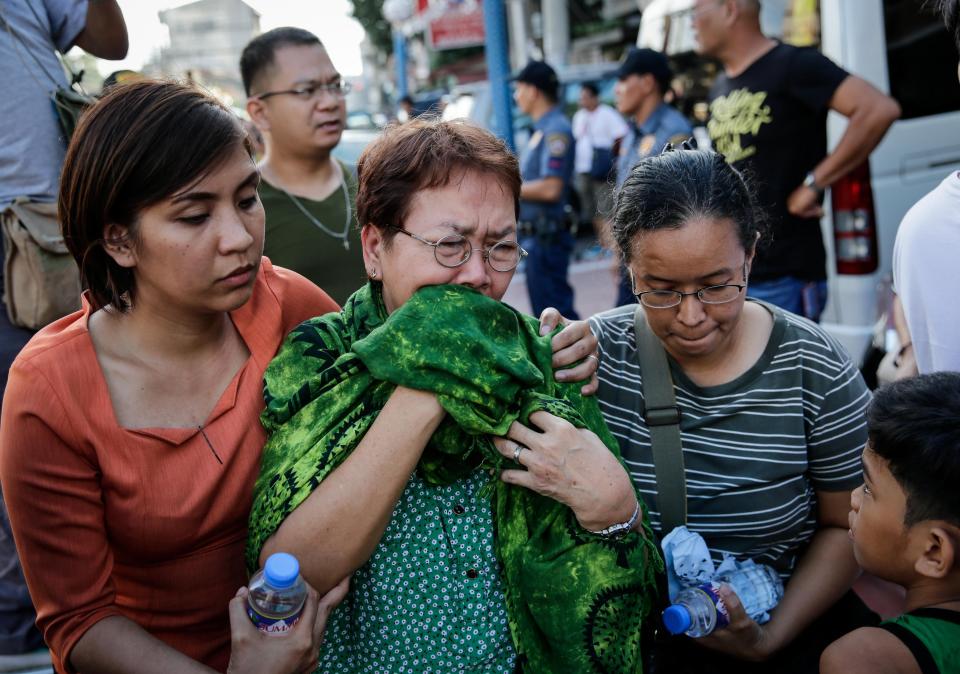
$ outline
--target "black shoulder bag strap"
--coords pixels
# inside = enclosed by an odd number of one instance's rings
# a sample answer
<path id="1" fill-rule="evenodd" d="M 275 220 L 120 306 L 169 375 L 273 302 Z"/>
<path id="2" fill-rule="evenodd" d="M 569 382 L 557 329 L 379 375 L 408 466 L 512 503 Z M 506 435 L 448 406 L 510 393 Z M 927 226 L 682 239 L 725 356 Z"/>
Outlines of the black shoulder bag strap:
<path id="1" fill-rule="evenodd" d="M 687 506 L 684 465 L 679 425 L 680 412 L 675 399 L 673 382 L 664 348 L 647 323 L 642 305 L 637 305 L 634 317 L 634 326 L 642 379 L 642 387 L 645 403 L 644 418 L 650 434 L 657 490 L 656 500 L 660 511 L 662 536 L 666 535 L 678 526 L 686 524 Z"/>

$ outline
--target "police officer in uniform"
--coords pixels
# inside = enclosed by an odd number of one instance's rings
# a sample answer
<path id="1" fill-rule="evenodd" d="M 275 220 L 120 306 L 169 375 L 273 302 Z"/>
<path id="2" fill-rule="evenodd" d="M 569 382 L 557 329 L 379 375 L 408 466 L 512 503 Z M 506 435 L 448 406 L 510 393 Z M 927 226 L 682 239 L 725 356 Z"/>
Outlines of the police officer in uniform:
<path id="1" fill-rule="evenodd" d="M 574 158 L 574 141 L 570 123 L 558 105 L 559 82 L 555 71 L 543 61 L 530 61 L 515 78 L 514 98 L 519 109 L 534 118 L 534 131 L 520 159 L 522 181 L 520 211 L 521 244 L 528 252 L 526 278 L 533 314 L 538 316 L 546 307 L 554 307 L 564 316 L 571 319 L 578 318 L 573 306 L 573 290 L 567 279 L 568 266 L 574 243 L 564 211 L 572 179 Z"/>
<path id="2" fill-rule="evenodd" d="M 688 120 L 678 111 L 664 101 L 664 95 L 669 89 L 673 75 L 666 57 L 661 53 L 648 48 L 630 50 L 617 72 L 618 82 L 615 88 L 616 105 L 619 111 L 627 119 L 629 131 L 621 144 L 616 170 L 617 188 L 621 186 L 635 165 L 644 158 L 660 152 L 667 143 L 678 145 L 692 136 L 692 128 Z M 628 276 L 621 264 L 621 275 L 616 306 L 635 302 Z"/>

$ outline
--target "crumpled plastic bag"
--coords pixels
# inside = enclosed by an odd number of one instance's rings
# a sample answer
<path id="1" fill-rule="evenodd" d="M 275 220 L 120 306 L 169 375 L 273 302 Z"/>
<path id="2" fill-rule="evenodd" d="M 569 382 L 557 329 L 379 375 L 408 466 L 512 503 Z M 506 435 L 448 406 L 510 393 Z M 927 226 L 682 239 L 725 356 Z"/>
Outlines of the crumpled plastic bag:
<path id="1" fill-rule="evenodd" d="M 725 553 L 719 566 L 715 566 L 707 546 L 701 535 L 690 531 L 684 526 L 678 526 L 661 540 L 661 547 L 663 552 L 668 583 L 668 591 L 671 602 L 675 601 L 678 594 L 685 588 L 707 583 L 737 570 L 755 566 L 755 562 L 751 559 L 738 562 L 733 555 Z M 770 618 L 768 611 L 749 616 L 759 624 L 767 623 Z M 753 603 L 749 597 L 740 596 L 741 603 L 747 605 Z"/>

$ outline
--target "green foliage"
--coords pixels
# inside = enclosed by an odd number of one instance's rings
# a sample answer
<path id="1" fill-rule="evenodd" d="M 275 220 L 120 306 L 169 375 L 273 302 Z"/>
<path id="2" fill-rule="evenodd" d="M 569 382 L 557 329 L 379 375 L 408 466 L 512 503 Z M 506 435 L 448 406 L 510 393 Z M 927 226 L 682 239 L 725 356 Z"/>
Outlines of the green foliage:
<path id="1" fill-rule="evenodd" d="M 378 50 L 387 55 L 391 54 L 393 49 L 390 23 L 383 17 L 382 10 L 383 0 L 352 0 L 353 10 L 353 15 L 362 26 L 373 44 Z"/>

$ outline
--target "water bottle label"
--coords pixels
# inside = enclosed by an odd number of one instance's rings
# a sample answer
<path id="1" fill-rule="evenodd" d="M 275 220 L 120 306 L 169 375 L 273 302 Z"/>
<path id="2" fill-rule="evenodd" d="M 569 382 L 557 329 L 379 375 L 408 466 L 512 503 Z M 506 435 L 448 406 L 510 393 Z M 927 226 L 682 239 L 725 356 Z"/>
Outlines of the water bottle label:
<path id="1" fill-rule="evenodd" d="M 253 623 L 259 631 L 272 636 L 278 636 L 283 635 L 292 629 L 300 619 L 302 610 L 293 615 L 283 618 L 271 618 L 263 615 L 256 611 L 253 607 L 248 605 L 247 609 L 248 615 Z"/>
<path id="2" fill-rule="evenodd" d="M 720 584 L 715 582 L 711 582 L 697 586 L 710 597 L 716 608 L 717 622 L 715 629 L 721 629 L 728 626 L 730 621 L 729 611 L 723 599 L 719 593 Z"/>

